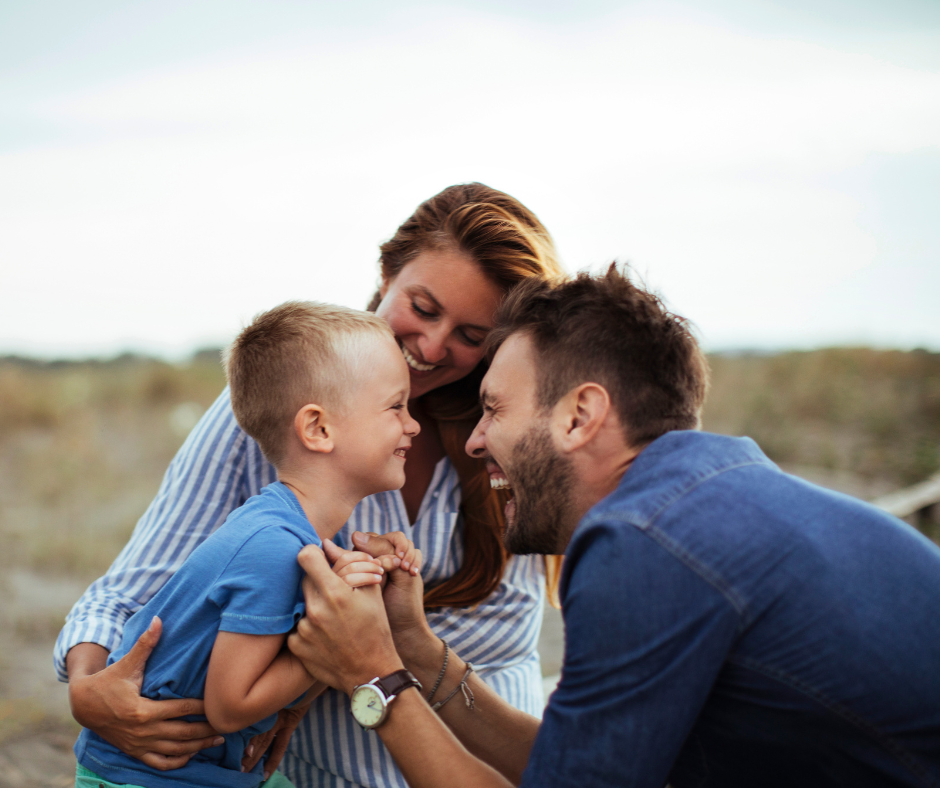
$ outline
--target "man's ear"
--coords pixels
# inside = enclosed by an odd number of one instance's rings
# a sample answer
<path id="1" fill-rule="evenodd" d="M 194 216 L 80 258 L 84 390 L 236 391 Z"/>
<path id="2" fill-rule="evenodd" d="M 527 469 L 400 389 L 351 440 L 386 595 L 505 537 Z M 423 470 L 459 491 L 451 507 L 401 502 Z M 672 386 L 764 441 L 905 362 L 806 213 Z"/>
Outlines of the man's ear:
<path id="1" fill-rule="evenodd" d="M 555 435 L 557 444 L 562 451 L 569 452 L 577 450 L 592 441 L 604 423 L 610 411 L 611 403 L 609 394 L 605 388 L 599 384 L 588 382 L 577 386 L 561 398 L 555 407 Z"/>
<path id="2" fill-rule="evenodd" d="M 327 423 L 324 409 L 319 405 L 311 403 L 304 406 L 296 413 L 294 420 L 294 430 L 301 443 L 307 450 L 322 453 L 329 453 L 333 451 L 332 429 Z"/>

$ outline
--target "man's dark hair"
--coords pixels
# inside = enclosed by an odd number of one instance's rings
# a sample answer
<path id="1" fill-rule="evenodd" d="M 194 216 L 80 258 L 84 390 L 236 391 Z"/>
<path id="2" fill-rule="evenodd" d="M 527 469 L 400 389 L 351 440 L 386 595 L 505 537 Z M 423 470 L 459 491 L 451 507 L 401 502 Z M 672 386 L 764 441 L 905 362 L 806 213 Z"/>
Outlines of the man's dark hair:
<path id="1" fill-rule="evenodd" d="M 631 446 L 642 447 L 669 431 L 697 428 L 708 384 L 708 365 L 686 319 L 668 312 L 660 298 L 630 281 L 626 265 L 622 272 L 613 263 L 605 273 L 596 276 L 585 273 L 563 283 L 534 279 L 521 283 L 508 295 L 497 313 L 495 327 L 486 341 L 490 358 L 510 335 L 522 331 L 532 337 L 538 369 L 537 396 L 540 407 L 551 408 L 570 390 L 585 382 L 597 382 L 607 390 Z"/>

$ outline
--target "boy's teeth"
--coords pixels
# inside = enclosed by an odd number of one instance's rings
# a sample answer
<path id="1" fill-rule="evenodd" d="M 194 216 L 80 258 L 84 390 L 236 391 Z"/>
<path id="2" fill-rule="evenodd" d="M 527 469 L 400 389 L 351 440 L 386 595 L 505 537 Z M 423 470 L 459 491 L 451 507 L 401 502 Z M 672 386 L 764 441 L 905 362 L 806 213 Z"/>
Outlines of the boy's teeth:
<path id="1" fill-rule="evenodd" d="M 507 478 L 504 477 L 500 478 L 493 478 L 491 477 L 490 481 L 492 489 L 506 489 L 510 488 L 510 484 Z"/>
<path id="2" fill-rule="evenodd" d="M 436 365 L 419 364 L 413 356 L 403 344 L 402 347 L 402 352 L 407 364 L 414 369 L 418 371 L 430 371 L 434 369 Z"/>

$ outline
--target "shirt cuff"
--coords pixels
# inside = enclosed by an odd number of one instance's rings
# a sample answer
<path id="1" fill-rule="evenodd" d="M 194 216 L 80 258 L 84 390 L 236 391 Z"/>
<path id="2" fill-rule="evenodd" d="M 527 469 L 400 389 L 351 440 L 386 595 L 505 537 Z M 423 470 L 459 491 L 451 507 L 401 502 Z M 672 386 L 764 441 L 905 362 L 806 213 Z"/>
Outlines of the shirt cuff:
<path id="1" fill-rule="evenodd" d="M 57 640 L 54 652 L 54 664 L 58 680 L 67 683 L 68 679 L 66 665 L 66 657 L 69 650 L 76 645 L 86 642 L 94 643 L 100 645 L 111 652 L 120 645 L 122 629 L 116 621 L 105 617 L 90 617 L 67 621 L 60 633 Z"/>

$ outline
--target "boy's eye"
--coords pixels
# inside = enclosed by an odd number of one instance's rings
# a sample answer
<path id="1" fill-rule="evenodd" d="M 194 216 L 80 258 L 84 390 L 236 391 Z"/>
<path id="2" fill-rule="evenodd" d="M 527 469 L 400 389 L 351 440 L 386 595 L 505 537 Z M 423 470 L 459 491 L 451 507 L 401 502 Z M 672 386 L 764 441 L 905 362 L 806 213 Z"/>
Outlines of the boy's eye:
<path id="1" fill-rule="evenodd" d="M 400 410 L 404 408 L 404 403 L 398 403 L 393 405 L 392 404 L 392 409 L 399 410 Z"/>

